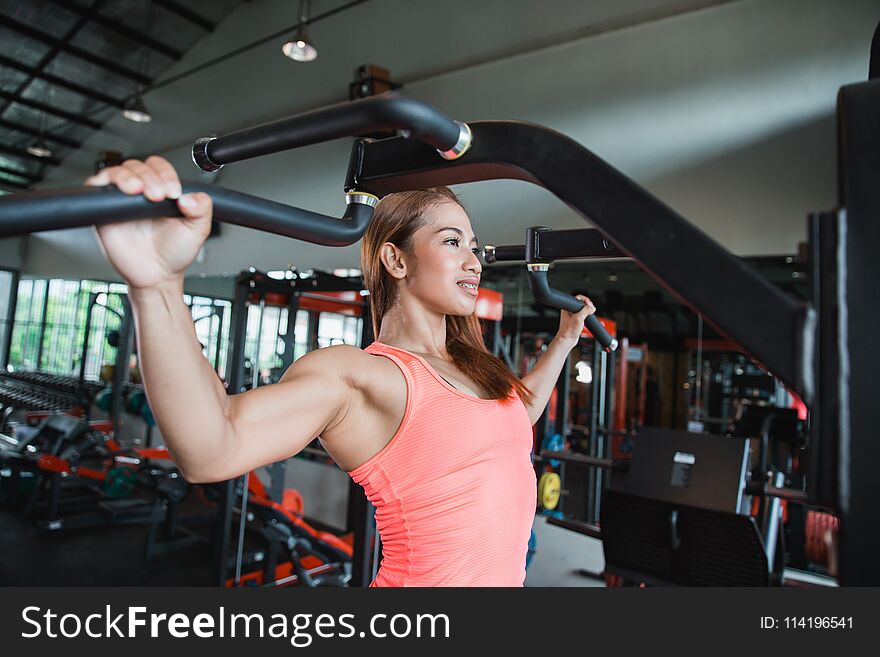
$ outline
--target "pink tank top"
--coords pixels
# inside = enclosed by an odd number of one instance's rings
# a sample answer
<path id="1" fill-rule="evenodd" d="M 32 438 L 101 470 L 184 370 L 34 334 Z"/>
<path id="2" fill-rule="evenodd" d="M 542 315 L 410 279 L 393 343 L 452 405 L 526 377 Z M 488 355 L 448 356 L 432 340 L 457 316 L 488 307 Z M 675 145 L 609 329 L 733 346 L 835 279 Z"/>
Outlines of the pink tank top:
<path id="1" fill-rule="evenodd" d="M 375 341 L 364 351 L 391 359 L 405 376 L 408 393 L 403 421 L 389 443 L 378 453 L 348 474 L 361 486 L 376 509 L 376 524 L 381 538 L 383 561 L 372 586 L 520 586 L 524 585 L 526 554 L 536 506 L 536 476 L 531 462 L 532 434 L 528 411 L 515 393 L 507 401 L 481 400 L 461 392 L 442 379 L 422 357 Z"/>

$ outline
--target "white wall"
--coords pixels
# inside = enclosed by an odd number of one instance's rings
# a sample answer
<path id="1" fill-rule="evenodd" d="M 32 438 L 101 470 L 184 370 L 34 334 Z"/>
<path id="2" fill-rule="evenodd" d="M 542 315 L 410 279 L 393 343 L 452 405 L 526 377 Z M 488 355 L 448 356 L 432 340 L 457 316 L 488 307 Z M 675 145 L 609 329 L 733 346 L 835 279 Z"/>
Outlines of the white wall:
<path id="1" fill-rule="evenodd" d="M 498 1 L 479 5 L 460 2 L 376 2 L 361 6 L 314 30 L 322 52 L 313 69 L 286 62 L 273 44 L 147 96 L 157 120 L 138 139 L 131 139 L 137 127 L 115 117 L 53 176 L 54 183 L 72 183 L 86 176 L 98 149 L 122 146 L 129 153 L 157 148 L 190 177 L 194 176 L 188 153 L 191 140 L 210 131 L 222 133 L 341 98 L 355 66 L 370 61 L 390 67 L 394 77 L 414 79 L 403 91 L 463 120 L 514 118 L 542 123 L 572 136 L 653 192 L 739 255 L 793 253 L 804 236 L 805 213 L 830 208 L 835 204 L 835 94 L 840 85 L 865 78 L 871 36 L 880 15 L 880 4 L 867 0 L 742 0 L 570 41 L 528 53 L 419 79 L 424 70 L 443 67 L 480 60 L 480 36 L 503 51 L 528 38 L 523 28 L 532 18 L 542 44 L 556 33 L 567 37 L 594 21 L 611 20 L 583 9 L 588 3 L 541 3 L 540 17 L 556 15 L 555 23 L 509 12 L 510 36 Z M 227 166 L 217 184 L 334 215 L 344 209 L 341 189 L 349 148 L 341 141 Z M 520 242 L 525 226 L 579 227 L 584 222 L 543 190 L 518 182 L 483 182 L 462 188 L 482 242 Z M 232 273 L 252 265 L 265 269 L 288 267 L 328 269 L 358 265 L 358 248 L 326 249 L 232 226 L 207 246 L 205 263 L 193 266 L 190 275 Z M 111 276 L 88 230 L 40 235 L 32 239 L 23 267 L 32 274 Z M 280 2 L 255 2 L 242 7 L 176 67 L 181 70 L 283 25 Z M 455 11 L 471 20 L 454 39 L 438 44 L 432 14 Z M 439 49 L 460 48 L 464 51 L 457 60 L 442 59 Z M 639 3 L 622 4 L 623 11 L 637 12 Z"/>

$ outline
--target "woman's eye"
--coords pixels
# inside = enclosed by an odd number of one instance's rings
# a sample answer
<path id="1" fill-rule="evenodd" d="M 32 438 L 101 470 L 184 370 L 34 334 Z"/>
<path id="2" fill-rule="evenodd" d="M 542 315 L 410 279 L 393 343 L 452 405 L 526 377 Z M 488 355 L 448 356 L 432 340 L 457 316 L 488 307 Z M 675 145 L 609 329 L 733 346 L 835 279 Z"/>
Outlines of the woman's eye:
<path id="1" fill-rule="evenodd" d="M 476 247 L 474 248 L 471 249 L 471 250 L 474 254 L 475 255 L 479 257 L 481 255 L 481 251 L 480 248 Z"/>
<path id="2" fill-rule="evenodd" d="M 450 238 L 446 240 L 445 239 L 445 243 L 450 243 L 450 242 L 454 243 L 456 247 L 459 245 L 460 241 L 458 238 Z"/>

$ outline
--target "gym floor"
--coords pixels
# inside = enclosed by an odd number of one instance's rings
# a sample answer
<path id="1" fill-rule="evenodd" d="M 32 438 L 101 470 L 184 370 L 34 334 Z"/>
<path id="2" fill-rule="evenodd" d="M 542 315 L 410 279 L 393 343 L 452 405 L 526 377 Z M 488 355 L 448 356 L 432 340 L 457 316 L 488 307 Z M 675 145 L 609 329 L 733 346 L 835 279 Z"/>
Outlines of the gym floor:
<path id="1" fill-rule="evenodd" d="M 525 582 L 525 587 L 604 587 L 604 580 L 587 574 L 591 573 L 598 574 L 604 570 L 604 559 L 601 541 L 569 530 L 546 523 L 546 516 L 537 515 L 533 526 L 536 537 L 536 551 L 529 568 Z"/>
<path id="2" fill-rule="evenodd" d="M 15 509 L 1 508 L 0 513 L 0 552 L 5 556 L 0 562 L 0 585 L 19 586 L 200 586 L 212 584 L 210 548 L 203 546 L 192 547 L 149 560 L 144 557 L 146 526 L 103 526 L 56 532 L 38 532 L 33 520 Z"/>
<path id="3" fill-rule="evenodd" d="M 142 526 L 107 526 L 53 533 L 38 532 L 33 521 L 14 509 L 0 509 L 0 552 L 5 556 L 0 562 L 0 585 L 13 586 L 209 586 L 213 585 L 211 552 L 208 546 L 192 547 L 150 560 L 144 558 L 146 528 Z M 535 522 L 537 550 L 530 567 L 525 584 L 529 587 L 588 587 L 605 585 L 599 580 L 578 573 L 582 571 L 601 573 L 604 564 L 600 542 L 564 529 L 547 525 L 543 516 L 537 516 Z M 197 501 L 192 501 L 184 512 L 196 512 Z"/>

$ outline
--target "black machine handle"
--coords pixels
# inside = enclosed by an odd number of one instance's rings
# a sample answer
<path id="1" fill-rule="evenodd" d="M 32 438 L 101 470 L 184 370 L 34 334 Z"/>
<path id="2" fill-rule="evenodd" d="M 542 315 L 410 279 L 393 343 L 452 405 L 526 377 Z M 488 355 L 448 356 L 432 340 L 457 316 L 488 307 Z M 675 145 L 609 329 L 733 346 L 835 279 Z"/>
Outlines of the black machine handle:
<path id="1" fill-rule="evenodd" d="M 525 258 L 525 245 L 486 245 L 483 250 L 483 258 L 486 263 L 493 264 L 497 262 L 512 261 L 523 261 Z"/>
<path id="2" fill-rule="evenodd" d="M 628 256 L 609 241 L 601 231 L 591 228 L 555 230 L 536 227 L 532 229 L 534 243 L 531 250 L 532 262 L 550 262 L 560 259 L 626 258 Z M 489 264 L 506 261 L 526 261 L 526 244 L 522 245 L 486 245 L 483 249 L 483 260 Z"/>
<path id="3" fill-rule="evenodd" d="M 583 308 L 585 304 L 576 298 L 551 287 L 548 280 L 548 271 L 550 263 L 548 259 L 541 258 L 539 251 L 540 235 L 552 232 L 550 228 L 542 226 L 533 226 L 526 229 L 526 241 L 524 249 L 524 258 L 527 264 L 529 286 L 535 298 L 538 302 L 553 308 L 562 309 L 575 314 Z M 616 351 L 619 342 L 609 334 L 604 327 L 594 315 L 589 315 L 585 321 L 585 325 L 606 352 Z"/>
<path id="4" fill-rule="evenodd" d="M 25 193 L 0 197 L 0 238 L 35 232 L 162 216 L 181 216 L 174 200 L 151 202 L 142 195 L 125 195 L 114 186 L 73 188 Z M 206 192 L 213 198 L 215 219 L 225 222 L 258 229 L 317 244 L 329 246 L 346 246 L 360 240 L 369 225 L 377 199 L 369 194 L 353 193 L 346 195 L 347 207 L 342 220 L 238 192 L 201 183 L 183 182 L 183 192 Z"/>
<path id="5" fill-rule="evenodd" d="M 547 264 L 533 264 L 528 266 L 528 276 L 529 284 L 532 294 L 538 302 L 553 308 L 562 309 L 572 313 L 577 313 L 586 305 L 576 298 L 550 287 L 547 274 Z M 594 315 L 589 315 L 585 322 L 586 327 L 603 347 L 605 351 L 610 352 L 617 349 L 618 341 L 609 334 L 604 327 Z"/>
<path id="6" fill-rule="evenodd" d="M 418 139 L 432 146 L 446 159 L 452 160 L 461 156 L 470 147 L 471 131 L 467 125 L 453 120 L 432 107 L 416 100 L 402 97 L 391 91 L 373 97 L 342 103 L 221 137 L 199 139 L 193 147 L 193 161 L 205 171 L 215 171 L 229 163 L 340 138 L 392 129 L 404 136 Z"/>
<path id="7" fill-rule="evenodd" d="M 432 146 L 447 160 L 457 159 L 470 147 L 472 134 L 468 125 L 454 121 L 426 104 L 390 93 L 336 105 L 218 138 L 202 138 L 193 147 L 193 160 L 202 170 L 215 171 L 227 163 L 371 131 L 393 129 L 406 136 L 419 139 Z M 100 188 L 87 187 L 26 193 L 0 198 L 0 238 L 35 232 L 159 216 L 180 216 L 176 204 L 169 200 L 153 203 L 141 196 L 125 195 L 114 187 Z M 204 191 L 213 198 L 215 219 L 326 246 L 346 246 L 359 240 L 366 230 L 378 200 L 375 196 L 353 190 L 346 195 L 347 208 L 342 220 L 249 195 L 199 183 L 184 183 L 184 192 Z"/>

